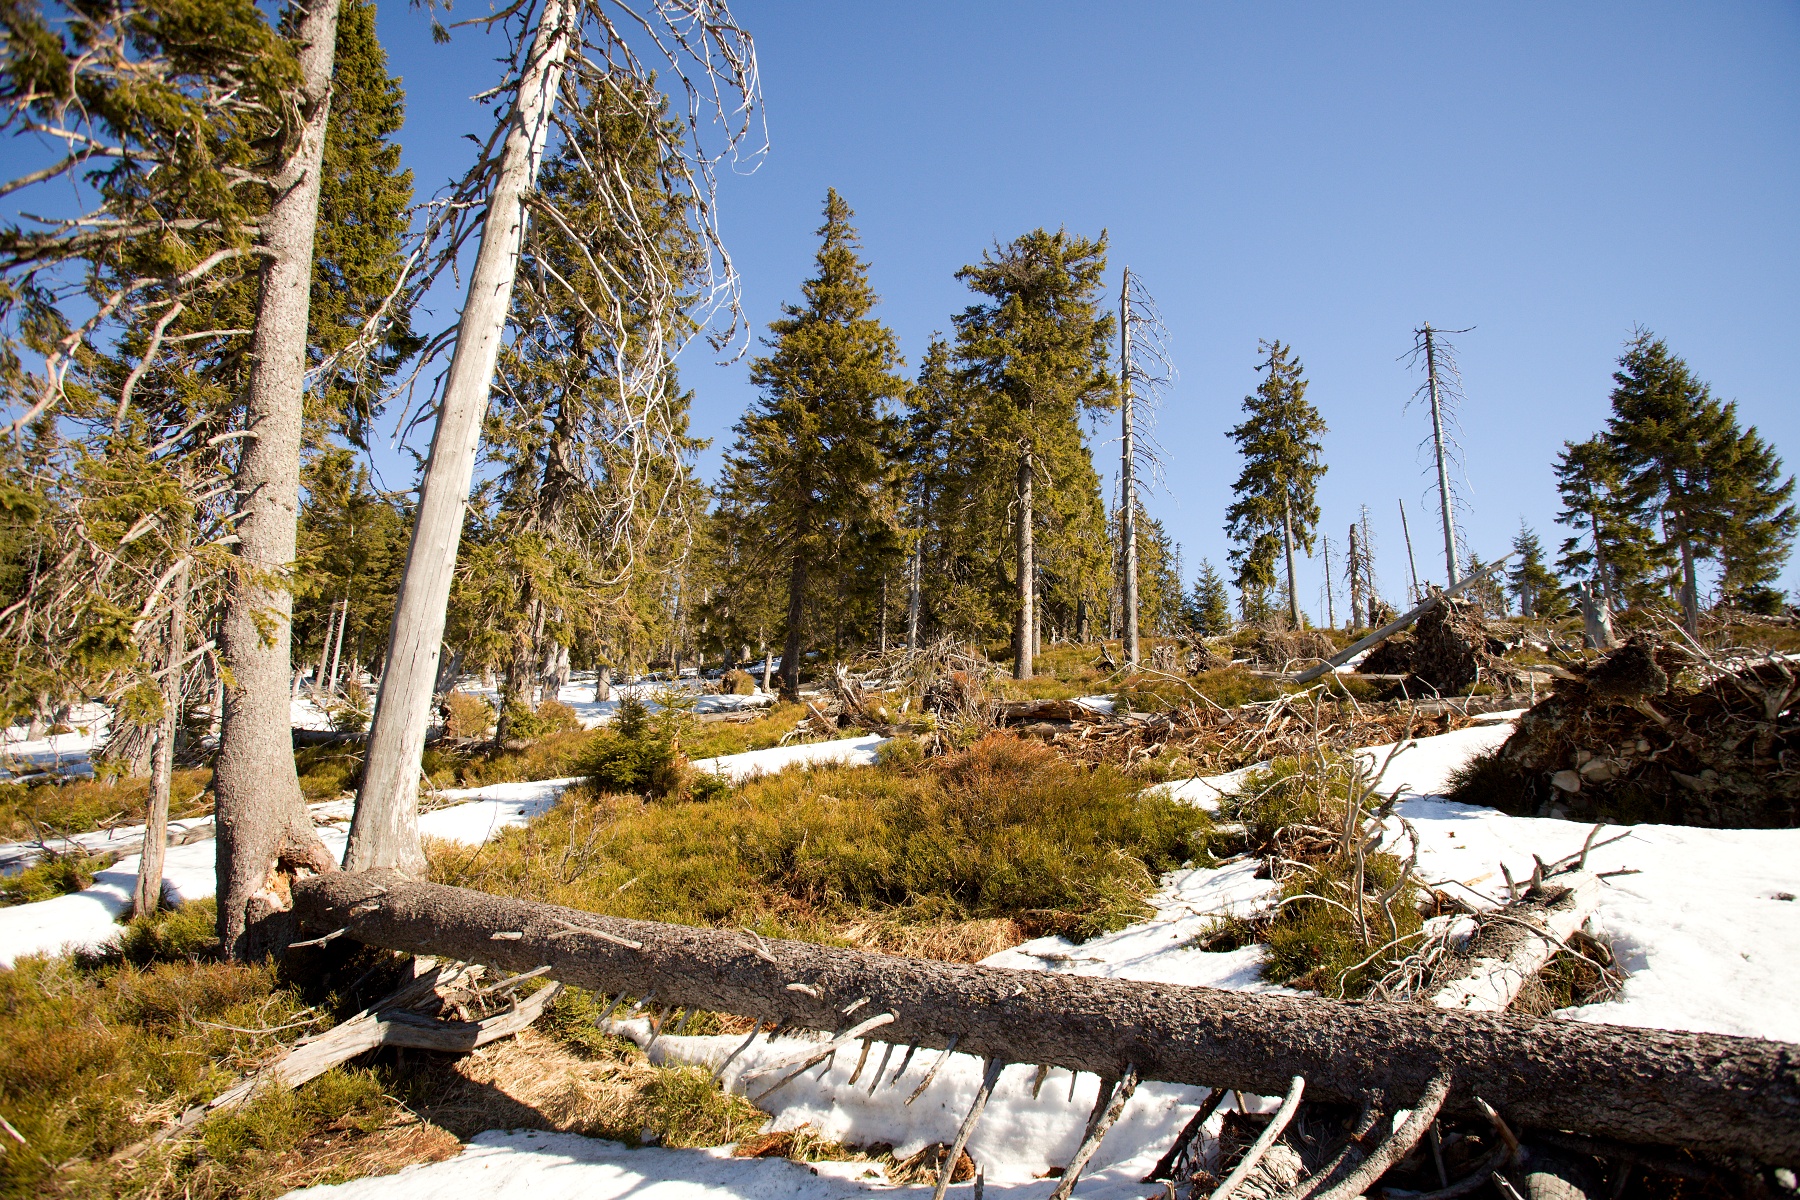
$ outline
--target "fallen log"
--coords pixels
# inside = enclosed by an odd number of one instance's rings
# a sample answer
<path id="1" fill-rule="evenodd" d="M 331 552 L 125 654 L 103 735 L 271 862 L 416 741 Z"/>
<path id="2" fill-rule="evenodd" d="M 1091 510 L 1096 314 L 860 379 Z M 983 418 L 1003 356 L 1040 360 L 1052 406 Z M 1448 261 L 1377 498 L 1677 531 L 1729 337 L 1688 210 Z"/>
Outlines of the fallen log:
<path id="1" fill-rule="evenodd" d="M 1446 1112 L 1475 1112 L 1479 1096 L 1515 1124 L 1666 1146 L 1705 1148 L 1784 1165 L 1800 1163 L 1800 1046 L 1754 1039 L 1375 1003 L 1260 994 L 919 960 L 790 941 L 766 941 L 751 933 L 621 919 L 367 871 L 316 876 L 294 884 L 294 915 L 306 930 L 342 931 L 366 944 L 525 971 L 544 964 L 554 978 L 603 993 L 655 994 L 662 1003 L 730 1013 L 799 1028 L 838 1032 L 848 1010 L 895 1014 L 882 1036 L 896 1044 L 946 1048 L 1007 1062 L 1044 1064 L 1116 1078 L 1133 1067 L 1141 1078 L 1281 1095 L 1296 1075 L 1306 1077 L 1308 1098 L 1357 1104 L 1379 1088 L 1393 1105 L 1415 1102 L 1446 1067 L 1455 1074 Z"/>
<path id="2" fill-rule="evenodd" d="M 1527 981 L 1548 964 L 1569 938 L 1582 927 L 1600 900 L 1601 880 L 1586 871 L 1577 871 L 1535 887 L 1514 904 L 1487 916 L 1484 924 L 1464 950 L 1467 972 L 1438 989 L 1429 1002 L 1438 1008 L 1494 1012 L 1504 1011 L 1518 995 Z"/>

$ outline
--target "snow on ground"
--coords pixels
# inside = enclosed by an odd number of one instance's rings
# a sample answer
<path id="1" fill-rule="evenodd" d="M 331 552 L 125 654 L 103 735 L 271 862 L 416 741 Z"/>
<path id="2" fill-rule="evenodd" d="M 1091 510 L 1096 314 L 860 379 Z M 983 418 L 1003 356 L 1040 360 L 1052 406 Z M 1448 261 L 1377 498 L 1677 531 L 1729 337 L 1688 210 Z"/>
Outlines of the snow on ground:
<path id="1" fill-rule="evenodd" d="M 72 705 L 67 723 L 72 732 L 31 739 L 28 726 L 15 724 L 0 731 L 0 780 L 23 778 L 45 772 L 86 775 L 92 773 L 89 758 L 92 748 L 104 740 L 110 717 L 110 710 L 99 704 Z"/>
<path id="2" fill-rule="evenodd" d="M 660 693 L 677 685 L 670 681 L 647 681 L 612 684 L 612 698 L 603 702 L 594 700 L 595 678 L 591 672 L 572 676 L 570 682 L 559 689 L 556 699 L 576 712 L 584 728 L 593 728 L 611 722 L 624 696 L 634 695 L 653 713 L 660 708 L 657 698 Z M 719 694 L 699 694 L 703 684 L 698 678 L 684 677 L 679 684 L 679 690 L 695 693 L 693 712 L 699 715 L 733 712 L 774 705 L 776 698 L 773 694 L 759 690 L 751 695 Z M 485 700 L 497 710 L 500 702 L 498 686 L 486 686 L 477 681 L 466 679 L 456 687 L 459 692 Z"/>
<path id="3" fill-rule="evenodd" d="M 55 953 L 67 947 L 96 948 L 118 934 L 118 920 L 130 910 L 141 856 L 133 853 L 97 874 L 93 884 L 81 892 L 32 904 L 0 907 L 0 968 L 28 953 Z M 505 829 L 522 826 L 549 809 L 574 777 L 435 792 L 430 798 L 437 806 L 419 816 L 420 835 L 471 845 L 483 843 Z M 863 766 L 873 761 L 880 737 L 864 737 L 727 756 L 695 764 L 735 779 L 778 771 L 790 765 L 840 761 Z M 165 894 L 175 903 L 215 895 L 214 843 L 211 839 L 168 848 L 165 861 Z M 346 846 L 352 801 L 334 800 L 309 807 L 322 841 L 340 859 Z M 82 836 L 96 840 L 92 849 L 104 850 L 105 833 Z M 171 828 L 185 828 L 195 822 L 172 822 Z M 141 839 L 142 826 L 133 827 Z"/>
<path id="4" fill-rule="evenodd" d="M 889 740 L 878 734 L 824 742 L 795 744 L 695 761 L 693 767 L 720 775 L 735 783 L 754 776 L 777 773 L 795 765 L 809 766 L 830 763 L 858 766 L 874 765 L 880 745 Z"/>

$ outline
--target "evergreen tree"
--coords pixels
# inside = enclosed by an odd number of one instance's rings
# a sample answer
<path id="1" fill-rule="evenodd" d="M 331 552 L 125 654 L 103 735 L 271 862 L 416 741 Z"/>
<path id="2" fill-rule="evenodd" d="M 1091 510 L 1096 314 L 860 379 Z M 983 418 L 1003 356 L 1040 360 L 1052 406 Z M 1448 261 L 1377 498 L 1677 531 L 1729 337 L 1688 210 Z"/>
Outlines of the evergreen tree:
<path id="1" fill-rule="evenodd" d="M 834 582 L 839 601 L 852 584 L 863 593 L 898 561 L 898 542 L 890 488 L 895 478 L 892 451 L 898 430 L 886 404 L 904 393 L 906 383 L 894 373 L 900 363 L 895 336 L 870 314 L 879 300 L 869 283 L 849 205 L 832 189 L 826 197 L 815 275 L 802 285 L 804 304 L 784 306 L 784 317 L 770 324 L 770 355 L 753 360 L 750 377 L 763 394 L 736 426 L 720 489 L 723 502 L 741 519 L 740 543 L 769 555 L 788 581 L 782 668 L 782 691 L 796 694 L 802 657 L 809 643 L 809 617 L 836 616 L 842 607 L 807 612 L 816 573 Z"/>
<path id="2" fill-rule="evenodd" d="M 1115 404 L 1115 387 L 1107 367 L 1113 319 L 1100 305 L 1106 243 L 1041 228 L 985 253 L 981 262 L 964 267 L 957 276 L 986 301 L 969 307 L 955 319 L 958 361 L 985 455 L 1010 459 L 1013 482 L 1009 503 L 1014 545 L 1012 620 L 1016 678 L 1030 679 L 1038 619 L 1038 525 L 1048 510 L 1070 533 L 1071 546 L 1105 531 L 1097 477 L 1078 424 L 1081 414 Z M 1092 551 L 1054 564 L 1060 574 L 1079 576 L 1081 562 L 1093 562 Z M 1036 483 L 1047 476 L 1050 502 L 1040 505 Z M 1079 605 L 1084 586 L 1070 599 Z"/>
<path id="3" fill-rule="evenodd" d="M 1225 581 L 1208 559 L 1203 559 L 1193 588 L 1191 606 L 1193 627 L 1202 637 L 1214 637 L 1229 633 L 1232 627 L 1229 597 Z"/>
<path id="4" fill-rule="evenodd" d="M 1752 426 L 1735 437 L 1728 471 L 1724 473 L 1726 490 L 1719 533 L 1718 559 L 1722 569 L 1721 592 L 1726 603 L 1751 611 L 1770 615 L 1781 611 L 1787 597 L 1773 586 L 1792 550 L 1798 521 L 1793 501 L 1795 477 L 1781 478 L 1782 461 Z"/>
<path id="5" fill-rule="evenodd" d="M 1559 590 L 1556 578 L 1545 565 L 1543 548 L 1537 535 L 1522 518 L 1520 527 L 1511 544 L 1516 560 L 1507 572 L 1508 587 L 1518 603 L 1520 614 L 1527 617 L 1552 615 Z"/>
<path id="6" fill-rule="evenodd" d="M 1638 522 L 1621 492 L 1621 469 L 1603 437 L 1580 442 L 1566 442 L 1554 468 L 1563 508 L 1555 520 L 1574 532 L 1561 543 L 1557 565 L 1565 580 L 1583 576 L 1594 584 L 1610 610 L 1644 602 L 1659 591 L 1655 576 L 1664 559 L 1651 530 Z"/>
<path id="7" fill-rule="evenodd" d="M 1236 580 L 1242 596 L 1262 595 L 1275 584 L 1275 559 L 1278 552 L 1285 553 L 1288 614 L 1296 629 L 1302 624 L 1293 564 L 1295 548 L 1311 555 L 1319 513 L 1316 496 L 1317 482 L 1327 469 L 1320 459 L 1326 425 L 1316 408 L 1304 399 L 1307 386 L 1301 362 L 1278 340 L 1258 344 L 1267 357 L 1261 368 L 1268 372 L 1254 394 L 1244 399 L 1245 420 L 1228 432 L 1246 461 L 1234 488 L 1236 499 L 1227 511 L 1226 533 L 1239 545 L 1229 555 L 1236 568 Z"/>

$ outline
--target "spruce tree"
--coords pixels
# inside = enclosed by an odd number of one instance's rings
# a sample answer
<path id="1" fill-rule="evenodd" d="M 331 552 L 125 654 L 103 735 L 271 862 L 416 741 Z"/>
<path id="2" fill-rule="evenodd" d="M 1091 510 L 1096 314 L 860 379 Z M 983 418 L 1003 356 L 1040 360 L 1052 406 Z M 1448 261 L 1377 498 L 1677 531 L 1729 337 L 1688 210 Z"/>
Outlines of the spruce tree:
<path id="1" fill-rule="evenodd" d="M 1010 462 L 1014 560 L 1011 581 L 1016 598 L 1012 610 L 1015 678 L 1030 679 L 1038 619 L 1038 523 L 1048 512 L 1089 531 L 1105 532 L 1097 476 L 1078 424 L 1081 414 L 1116 404 L 1115 385 L 1107 367 L 1113 319 L 1100 305 L 1106 244 L 1060 231 L 1053 234 L 1041 228 L 985 252 L 981 262 L 964 267 L 956 276 L 985 299 L 956 317 L 956 355 L 986 454 Z M 1036 484 L 1046 477 L 1050 485 L 1049 503 L 1040 504 Z M 1058 565 L 1069 572 L 1075 561 Z M 1071 545 L 1084 539 L 1072 533 Z"/>
<path id="2" fill-rule="evenodd" d="M 1191 605 L 1193 626 L 1202 637 L 1221 636 L 1230 632 L 1232 625 L 1229 597 L 1225 581 L 1208 559 L 1203 559 L 1193 588 Z"/>
<path id="3" fill-rule="evenodd" d="M 1520 614 L 1527 617 L 1552 615 L 1558 590 L 1557 580 L 1545 564 L 1543 547 L 1537 535 L 1522 518 L 1520 527 L 1511 544 L 1516 560 L 1507 572 L 1508 587 L 1518 603 Z"/>
<path id="4" fill-rule="evenodd" d="M 773 559 L 787 582 L 781 679 L 784 694 L 797 694 L 802 655 L 812 641 L 809 619 L 834 614 L 809 611 L 808 599 L 815 572 L 844 579 L 844 557 L 882 550 L 883 570 L 893 565 L 898 547 L 888 489 L 895 476 L 892 454 L 898 429 L 887 405 L 905 392 L 894 334 L 870 314 L 879 300 L 870 284 L 849 207 L 833 188 L 826 196 L 815 274 L 802 285 L 803 304 L 786 304 L 764 343 L 773 353 L 753 360 L 750 378 L 763 394 L 738 423 L 719 488 L 723 502 L 742 515 L 745 543 Z"/>
<path id="5" fill-rule="evenodd" d="M 1285 555 L 1288 615 L 1296 629 L 1302 624 L 1294 571 L 1294 554 L 1296 547 L 1311 555 L 1319 513 L 1316 495 L 1318 479 L 1325 473 L 1320 439 L 1328 429 L 1317 409 L 1304 399 L 1308 381 L 1290 347 L 1276 340 L 1259 343 L 1259 350 L 1268 356 L 1259 368 L 1267 373 L 1255 392 L 1242 402 L 1247 419 L 1229 431 L 1245 461 L 1234 489 L 1236 499 L 1227 511 L 1226 533 L 1239 545 L 1229 555 L 1236 568 L 1236 581 L 1243 596 L 1262 595 L 1275 584 L 1275 558 L 1278 551 Z"/>
<path id="6" fill-rule="evenodd" d="M 1639 523 L 1622 493 L 1620 467 L 1607 441 L 1598 437 L 1579 442 L 1566 442 L 1553 468 L 1563 506 L 1555 520 L 1573 531 L 1560 545 L 1557 566 L 1566 581 L 1582 576 L 1591 582 L 1610 611 L 1643 602 L 1657 593 L 1656 573 L 1664 565 L 1662 552 L 1651 529 Z"/>
<path id="7" fill-rule="evenodd" d="M 1749 611 L 1767 614 L 1779 613 L 1787 598 L 1774 585 L 1792 550 L 1799 521 L 1792 500 L 1796 482 L 1792 475 L 1782 479 L 1782 460 L 1752 426 L 1735 437 L 1728 472 L 1724 472 L 1726 492 L 1719 532 L 1718 560 L 1722 569 L 1721 592 L 1726 603 Z"/>

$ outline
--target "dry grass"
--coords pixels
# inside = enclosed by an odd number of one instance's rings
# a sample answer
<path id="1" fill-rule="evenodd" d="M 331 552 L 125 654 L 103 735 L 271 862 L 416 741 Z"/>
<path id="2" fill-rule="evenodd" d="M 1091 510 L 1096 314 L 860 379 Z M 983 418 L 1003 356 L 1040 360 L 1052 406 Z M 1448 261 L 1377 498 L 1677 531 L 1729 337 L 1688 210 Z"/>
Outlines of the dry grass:
<path id="1" fill-rule="evenodd" d="M 1141 795 L 1137 781 L 1109 767 L 1084 769 L 1035 744 L 998 734 L 962 753 L 915 764 L 888 762 L 872 768 L 822 767 L 755 780 L 720 795 L 689 803 L 662 803 L 574 788 L 550 813 L 479 848 L 433 847 L 434 879 L 614 915 L 698 925 L 752 926 L 765 933 L 821 941 L 931 946 L 994 943 L 996 925 L 971 938 L 965 923 L 1009 919 L 1033 933 L 1062 932 L 1080 939 L 1142 917 L 1157 875 L 1198 855 L 1210 823 L 1203 812 L 1160 795 Z M 933 927 L 938 933 L 909 941 L 900 927 Z M 867 926 L 855 939 L 845 930 Z"/>
<path id="2" fill-rule="evenodd" d="M 29 841 L 120 825 L 142 824 L 148 795 L 148 779 L 105 780 L 74 778 L 65 781 L 41 780 L 0 785 L 0 840 Z M 212 809 L 210 769 L 175 771 L 172 781 L 171 816 L 176 819 L 205 815 Z"/>

